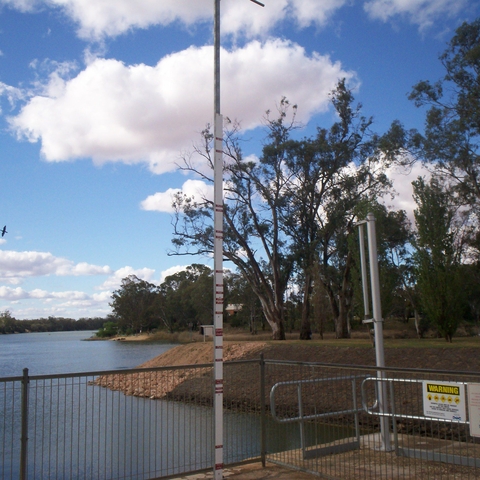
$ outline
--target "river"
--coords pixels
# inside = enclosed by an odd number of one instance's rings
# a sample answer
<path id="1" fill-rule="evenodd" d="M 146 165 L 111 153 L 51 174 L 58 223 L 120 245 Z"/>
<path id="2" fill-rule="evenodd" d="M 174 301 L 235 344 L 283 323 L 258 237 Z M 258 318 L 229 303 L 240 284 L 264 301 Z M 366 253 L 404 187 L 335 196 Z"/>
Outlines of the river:
<path id="1" fill-rule="evenodd" d="M 213 410 L 205 406 L 127 396 L 72 379 L 30 381 L 28 437 L 28 478 L 36 479 L 53 478 L 63 480 L 148 479 L 211 466 L 213 458 Z M 20 439 L 20 389 L 4 378 L 21 376 L 23 368 L 28 368 L 30 375 L 68 374 L 133 368 L 175 346 L 171 344 L 135 342 L 81 341 L 91 337 L 94 332 L 57 332 L 7 335 L 0 335 L 0 391 L 0 479 L 19 479 Z M 236 413 L 226 410 L 225 415 L 225 463 L 234 463 L 260 455 L 261 419 L 258 414 Z M 300 436 L 297 425 L 278 424 L 267 414 L 267 445 L 270 452 L 289 450 L 299 447 Z M 333 431 L 322 433 L 309 428 L 305 432 L 307 437 L 322 436 L 324 441 L 341 437 L 343 432 Z"/>
<path id="2" fill-rule="evenodd" d="M 157 356 L 175 346 L 174 344 L 157 343 L 105 341 L 81 341 L 92 337 L 95 332 L 89 331 L 79 332 L 52 332 L 0 335 L 0 377 L 13 376 L 21 376 L 24 368 L 29 368 L 29 375 L 61 374 L 105 370 L 111 370 L 133 368 L 148 360 Z"/>

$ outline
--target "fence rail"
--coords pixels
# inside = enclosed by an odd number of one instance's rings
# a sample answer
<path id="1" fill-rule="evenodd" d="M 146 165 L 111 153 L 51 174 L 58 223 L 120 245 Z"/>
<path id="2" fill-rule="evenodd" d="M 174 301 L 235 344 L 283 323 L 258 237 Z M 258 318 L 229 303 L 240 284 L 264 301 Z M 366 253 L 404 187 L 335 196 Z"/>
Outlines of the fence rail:
<path id="1" fill-rule="evenodd" d="M 468 404 L 468 391 L 480 382 L 480 373 L 384 368 L 380 379 L 376 367 L 261 360 L 226 362 L 224 372 L 225 466 L 257 460 L 272 462 L 325 478 L 358 479 L 369 478 L 436 479 L 447 478 L 472 479 L 480 477 L 480 439 L 472 435 Z M 174 367 L 90 372 L 77 374 L 29 376 L 27 369 L 18 377 L 0 378 L 0 479 L 138 479 L 169 478 L 212 469 L 214 449 L 213 430 L 213 373 L 211 364 Z M 377 400 L 381 384 L 387 387 L 387 409 L 379 412 Z M 383 417 L 389 422 L 388 442 L 382 441 L 380 426 Z M 456 405 L 466 416 L 453 420 Z M 433 385 L 430 401 L 426 396 L 427 385 Z M 435 384 L 440 393 L 435 401 Z M 443 401 L 441 391 L 448 392 Z"/>

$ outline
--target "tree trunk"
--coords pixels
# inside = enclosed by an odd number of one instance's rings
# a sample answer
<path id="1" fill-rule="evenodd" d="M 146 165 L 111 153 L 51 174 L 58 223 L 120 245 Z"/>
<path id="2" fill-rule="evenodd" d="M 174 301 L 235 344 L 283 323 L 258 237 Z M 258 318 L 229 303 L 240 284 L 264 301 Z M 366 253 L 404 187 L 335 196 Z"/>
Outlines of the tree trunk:
<path id="1" fill-rule="evenodd" d="M 416 308 L 414 308 L 414 319 L 416 332 L 419 339 L 423 338 L 423 333 L 420 328 L 420 317 Z"/>
<path id="2" fill-rule="evenodd" d="M 283 305 L 279 308 L 275 305 L 270 305 L 264 297 L 259 297 L 262 305 L 265 318 L 270 326 L 272 330 L 272 340 L 286 340 L 285 332 L 285 328 L 283 314 Z"/>
<path id="3" fill-rule="evenodd" d="M 312 284 L 313 280 L 311 275 L 307 274 L 305 279 L 305 283 L 303 295 L 302 314 L 300 334 L 300 340 L 311 340 L 312 336 L 311 325 L 310 313 L 311 309 L 311 302 Z"/>
<path id="4" fill-rule="evenodd" d="M 349 250 L 347 257 L 340 291 L 337 296 L 338 298 L 338 303 L 337 308 L 333 311 L 336 312 L 335 328 L 336 338 L 350 338 L 350 331 L 348 317 L 349 310 L 348 301 L 348 295 L 351 295 L 349 280 L 349 276 L 352 259 L 352 255 Z"/>
<path id="5" fill-rule="evenodd" d="M 339 312 L 335 324 L 335 330 L 336 338 L 340 339 L 341 338 L 350 338 L 350 331 L 348 323 L 348 310 L 346 306 L 346 302 L 342 299 L 339 299 Z"/>

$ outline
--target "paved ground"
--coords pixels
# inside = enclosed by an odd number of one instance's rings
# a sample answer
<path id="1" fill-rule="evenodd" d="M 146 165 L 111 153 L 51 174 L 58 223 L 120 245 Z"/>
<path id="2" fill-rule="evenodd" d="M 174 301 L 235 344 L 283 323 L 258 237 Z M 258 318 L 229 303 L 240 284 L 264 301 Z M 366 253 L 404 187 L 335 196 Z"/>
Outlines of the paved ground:
<path id="1" fill-rule="evenodd" d="M 311 480 L 318 477 L 305 473 L 282 468 L 272 464 L 268 464 L 264 469 L 260 463 L 254 463 L 225 469 L 224 472 L 224 479 L 247 480 L 278 480 Z M 199 474 L 188 476 L 178 477 L 178 480 L 209 480 L 213 479 L 213 472 Z"/>

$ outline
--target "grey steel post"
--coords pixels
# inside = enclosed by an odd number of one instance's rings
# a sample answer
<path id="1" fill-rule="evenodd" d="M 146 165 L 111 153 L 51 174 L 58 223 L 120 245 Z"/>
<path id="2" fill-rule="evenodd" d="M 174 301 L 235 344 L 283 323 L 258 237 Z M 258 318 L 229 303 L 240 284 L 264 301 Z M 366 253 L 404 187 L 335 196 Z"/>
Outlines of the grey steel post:
<path id="1" fill-rule="evenodd" d="M 375 342 L 376 360 L 377 367 L 385 367 L 383 333 L 383 320 L 381 308 L 380 288 L 377 249 L 375 218 L 372 212 L 367 215 L 367 224 L 371 285 Z M 389 422 L 388 417 L 380 416 L 381 440 L 382 450 L 391 451 Z M 378 395 L 379 413 L 385 413 L 388 411 L 387 404 L 387 391 L 385 381 L 379 381 Z M 384 371 L 380 370 L 377 373 L 377 377 L 381 379 L 386 377 Z"/>
<path id="2" fill-rule="evenodd" d="M 27 480 L 27 469 L 28 447 L 28 397 L 29 383 L 28 368 L 24 368 L 23 371 L 21 394 L 21 442 L 20 467 L 20 480 Z"/>
<path id="3" fill-rule="evenodd" d="M 263 467 L 267 466 L 266 465 L 266 401 L 265 397 L 266 393 L 265 368 L 265 362 L 264 355 L 265 354 L 261 353 L 260 358 L 260 382 L 261 398 L 260 396 L 261 404 L 261 462 Z"/>
<path id="4" fill-rule="evenodd" d="M 363 227 L 365 222 L 358 222 L 359 234 L 360 253 L 361 267 L 361 271 L 362 285 L 364 308 L 364 318 L 365 320 L 369 319 L 370 315 L 369 294 L 368 284 L 367 279 L 367 267 L 365 255 L 365 246 L 364 229 Z"/>

